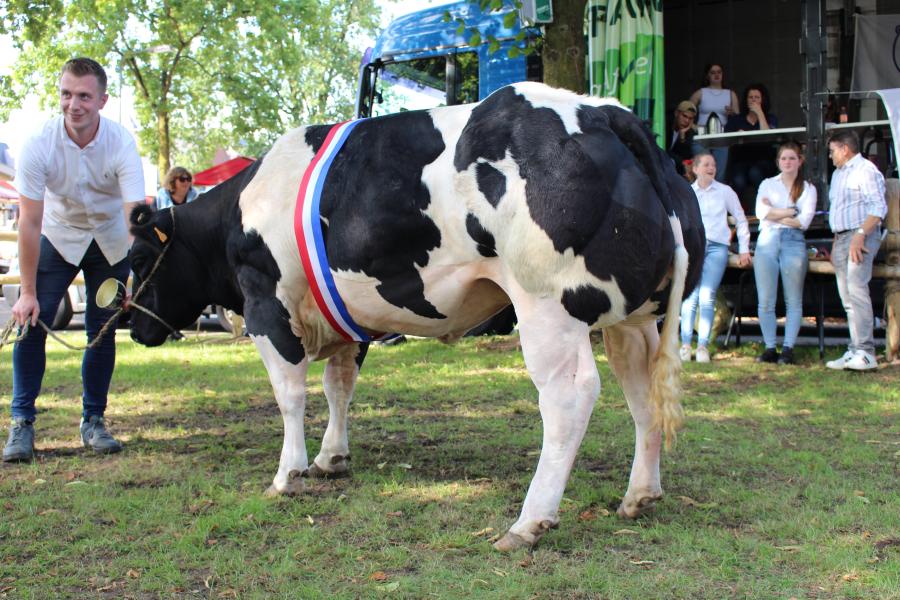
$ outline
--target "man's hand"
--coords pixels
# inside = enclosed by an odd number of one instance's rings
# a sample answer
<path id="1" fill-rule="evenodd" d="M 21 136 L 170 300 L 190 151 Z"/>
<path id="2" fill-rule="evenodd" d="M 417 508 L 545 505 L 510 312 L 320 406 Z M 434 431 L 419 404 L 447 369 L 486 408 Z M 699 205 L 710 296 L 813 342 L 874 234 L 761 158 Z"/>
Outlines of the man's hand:
<path id="1" fill-rule="evenodd" d="M 849 250 L 849 256 L 851 261 L 857 264 L 862 263 L 864 258 L 863 255 L 868 253 L 868 251 L 865 247 L 866 236 L 859 234 L 854 234 L 851 239 Z"/>
<path id="2" fill-rule="evenodd" d="M 750 266 L 752 262 L 750 253 L 740 253 L 738 259 L 738 266 L 743 267 Z"/>
<path id="3" fill-rule="evenodd" d="M 32 326 L 37 324 L 40 308 L 36 297 L 32 294 L 22 292 L 12 309 L 12 314 L 16 322 L 19 326 L 23 326 L 28 322 Z"/>

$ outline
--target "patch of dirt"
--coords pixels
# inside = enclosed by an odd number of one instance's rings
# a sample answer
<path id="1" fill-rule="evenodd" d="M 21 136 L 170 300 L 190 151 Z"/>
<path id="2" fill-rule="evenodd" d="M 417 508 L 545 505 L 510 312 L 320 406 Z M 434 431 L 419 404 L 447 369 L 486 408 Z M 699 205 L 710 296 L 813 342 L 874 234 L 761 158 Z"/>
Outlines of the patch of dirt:
<path id="1" fill-rule="evenodd" d="M 483 350 L 503 352 L 520 351 L 521 349 L 521 345 L 518 336 L 511 336 L 513 335 L 500 338 L 477 342 L 475 346 L 477 350 Z"/>

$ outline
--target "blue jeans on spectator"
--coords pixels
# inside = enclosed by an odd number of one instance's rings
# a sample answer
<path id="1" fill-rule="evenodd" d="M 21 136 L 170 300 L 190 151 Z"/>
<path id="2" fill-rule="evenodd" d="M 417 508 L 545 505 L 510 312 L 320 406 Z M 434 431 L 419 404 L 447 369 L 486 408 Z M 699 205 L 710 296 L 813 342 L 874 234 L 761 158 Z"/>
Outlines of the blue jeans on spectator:
<path id="1" fill-rule="evenodd" d="M 780 271 L 786 310 L 786 319 L 783 344 L 783 348 L 793 348 L 801 325 L 803 312 L 803 286 L 808 267 L 808 258 L 804 234 L 802 230 L 794 228 L 779 228 L 769 227 L 761 231 L 758 238 L 754 258 L 754 270 L 758 299 L 758 316 L 766 348 L 776 348 L 776 315 L 775 310 L 778 292 L 778 280 Z"/>
<path id="2" fill-rule="evenodd" d="M 728 256 L 728 246 L 718 242 L 707 241 L 700 283 L 683 303 L 681 310 L 681 340 L 683 345 L 688 345 L 691 341 L 696 312 L 699 304 L 698 346 L 707 346 L 709 339 L 715 312 L 716 293 L 726 269 Z"/>
<path id="3" fill-rule="evenodd" d="M 76 266 L 65 261 L 45 236 L 41 236 L 36 285 L 36 294 L 40 309 L 39 318 L 48 325 L 52 324 L 59 304 L 80 269 L 84 272 L 87 300 L 85 316 L 85 325 L 88 341 L 92 340 L 115 311 L 98 308 L 95 301 L 96 290 L 108 278 L 113 277 L 124 283 L 129 275 L 129 262 L 127 258 L 113 265 L 109 264 L 95 241 L 91 243 L 80 264 Z M 47 333 L 39 325 L 30 328 L 26 337 L 15 345 L 13 352 L 13 391 L 11 411 L 12 417 L 34 420 L 36 414 L 35 401 L 40 391 L 46 363 L 45 346 Z M 113 327 L 96 346 L 85 351 L 82 362 L 83 416 L 86 420 L 95 415 L 103 416 L 107 403 L 107 395 L 115 363 L 115 328 Z"/>

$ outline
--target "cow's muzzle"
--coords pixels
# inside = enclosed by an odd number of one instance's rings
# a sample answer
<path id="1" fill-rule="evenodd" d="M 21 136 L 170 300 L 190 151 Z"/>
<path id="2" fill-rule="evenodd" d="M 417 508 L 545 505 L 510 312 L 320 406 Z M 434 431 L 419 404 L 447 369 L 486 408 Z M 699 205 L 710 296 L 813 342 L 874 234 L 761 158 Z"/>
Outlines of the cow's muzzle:
<path id="1" fill-rule="evenodd" d="M 146 314 L 156 320 L 168 329 L 175 340 L 183 338 L 182 334 L 160 317 L 150 310 L 136 303 L 128 294 L 125 284 L 114 278 L 107 278 L 98 289 L 95 298 L 98 307 L 111 310 L 114 309 L 125 312 L 133 308 L 138 310 Z"/>

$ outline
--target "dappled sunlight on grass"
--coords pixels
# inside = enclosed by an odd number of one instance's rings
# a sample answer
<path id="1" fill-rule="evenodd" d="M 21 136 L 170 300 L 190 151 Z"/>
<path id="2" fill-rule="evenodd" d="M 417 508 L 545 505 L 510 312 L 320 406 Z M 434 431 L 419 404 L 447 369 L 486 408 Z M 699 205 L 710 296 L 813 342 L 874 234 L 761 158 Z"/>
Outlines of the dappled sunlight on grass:
<path id="1" fill-rule="evenodd" d="M 475 500 L 487 494 L 496 494 L 496 490 L 492 488 L 490 479 L 482 478 L 471 481 L 459 482 L 444 482 L 426 483 L 413 480 L 405 483 L 391 482 L 387 483 L 379 494 L 380 496 L 420 503 L 448 503 L 456 501 L 467 502 Z"/>

